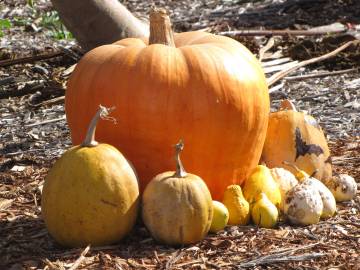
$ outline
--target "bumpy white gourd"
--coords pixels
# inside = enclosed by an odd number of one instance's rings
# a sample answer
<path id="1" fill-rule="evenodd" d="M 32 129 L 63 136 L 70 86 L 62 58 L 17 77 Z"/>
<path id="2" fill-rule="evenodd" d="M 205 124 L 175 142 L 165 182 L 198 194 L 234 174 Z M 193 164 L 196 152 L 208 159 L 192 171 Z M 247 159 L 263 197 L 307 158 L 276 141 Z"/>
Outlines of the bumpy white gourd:
<path id="1" fill-rule="evenodd" d="M 320 195 L 316 188 L 310 185 L 298 184 L 286 193 L 286 197 L 284 205 L 284 212 L 287 217 L 291 223 L 302 225 L 308 225 L 317 223 L 320 219 L 323 209 L 323 203 Z"/>
<path id="2" fill-rule="evenodd" d="M 333 177 L 328 183 L 326 183 L 328 187 L 338 202 L 347 201 L 353 199 L 357 191 L 357 184 L 353 177 L 350 176 L 346 174 L 341 174 L 337 177 Z"/>
<path id="3" fill-rule="evenodd" d="M 280 190 L 281 195 L 280 210 L 284 212 L 284 204 L 286 196 L 286 192 L 287 192 L 291 189 L 298 184 L 298 182 L 295 176 L 289 171 L 283 168 L 272 168 L 270 171 L 273 178 L 278 185 Z"/>
<path id="4" fill-rule="evenodd" d="M 321 197 L 323 204 L 323 210 L 321 216 L 321 218 L 329 218 L 333 216 L 335 214 L 336 210 L 336 201 L 331 191 L 320 181 L 319 180 L 312 177 L 308 178 L 302 182 L 302 185 L 309 185 L 314 187 L 319 193 Z"/>

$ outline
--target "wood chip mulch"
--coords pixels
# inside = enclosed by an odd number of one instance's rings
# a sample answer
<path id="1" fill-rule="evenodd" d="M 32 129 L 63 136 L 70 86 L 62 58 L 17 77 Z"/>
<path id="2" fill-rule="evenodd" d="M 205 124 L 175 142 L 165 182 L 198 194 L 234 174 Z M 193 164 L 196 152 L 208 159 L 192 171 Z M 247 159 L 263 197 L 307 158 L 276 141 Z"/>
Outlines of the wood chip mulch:
<path id="1" fill-rule="evenodd" d="M 131 234 L 120 243 L 112 246 L 75 249 L 66 249 L 58 246 L 48 234 L 41 217 L 41 188 L 48 170 L 59 156 L 72 145 L 64 116 L 64 93 L 68 76 L 82 53 L 74 41 L 55 41 L 47 36 L 45 31 L 26 32 L 24 27 L 16 27 L 4 31 L 7 35 L 0 40 L 0 61 L 43 54 L 60 53 L 48 59 L 21 62 L 15 65 L 0 67 L 0 269 L 216 269 L 360 269 L 360 118 L 360 90 L 358 51 L 348 51 L 327 62 L 300 69 L 290 76 L 301 76 L 352 67 L 352 72 L 292 80 L 285 78 L 276 85 L 276 90 L 270 93 L 272 110 L 276 110 L 282 98 L 291 98 L 298 109 L 306 111 L 316 117 L 327 135 L 332 154 L 335 174 L 346 173 L 353 176 L 358 182 L 359 190 L 354 200 L 338 204 L 337 214 L 332 218 L 308 227 L 295 227 L 281 221 L 276 229 L 264 229 L 253 226 L 229 226 L 218 234 L 210 234 L 202 241 L 194 245 L 173 248 L 156 243 L 139 221 Z M 304 29 L 337 21 L 353 23 L 360 23 L 358 14 L 360 6 L 359 1 L 329 0 L 313 1 L 304 0 L 288 1 L 265 0 L 261 1 L 203 1 L 197 0 L 161 1 L 156 4 L 166 6 L 173 11 L 174 24 L 177 31 L 198 29 L 209 27 L 216 32 L 235 28 L 240 24 L 246 27 L 256 27 Z M 326 38 L 278 38 L 267 61 L 280 60 L 289 57 L 290 61 L 303 59 L 304 51 L 308 53 L 305 58 L 314 57 L 329 51 Z M 19 18 L 33 15 L 23 0 L 0 2 L 0 17 L 12 14 Z M 252 37 L 241 39 L 255 54 L 267 43 L 268 37 Z M 146 15 L 149 7 L 146 1 L 130 0 L 125 4 L 139 15 Z M 50 0 L 39 0 L 36 7 L 41 11 L 51 11 Z M 330 17 L 325 10 L 331 10 Z M 292 7 L 289 2 L 296 2 Z"/>

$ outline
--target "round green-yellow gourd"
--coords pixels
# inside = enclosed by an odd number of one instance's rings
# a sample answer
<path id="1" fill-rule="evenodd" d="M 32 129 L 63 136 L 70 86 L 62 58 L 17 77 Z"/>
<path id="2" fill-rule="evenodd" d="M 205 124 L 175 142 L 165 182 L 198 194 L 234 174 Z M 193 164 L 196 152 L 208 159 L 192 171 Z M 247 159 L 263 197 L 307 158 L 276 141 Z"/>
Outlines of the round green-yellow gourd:
<path id="1" fill-rule="evenodd" d="M 156 175 L 146 187 L 142 199 L 142 215 L 144 223 L 155 240 L 170 245 L 179 245 L 195 243 L 203 239 L 209 231 L 213 216 L 213 209 L 212 198 L 209 190 L 205 183 L 199 176 L 185 172 L 180 159 L 180 153 L 184 146 L 181 140 L 176 146 L 176 159 L 177 167 L 176 171 L 169 171 Z"/>
<path id="2" fill-rule="evenodd" d="M 42 217 L 51 236 L 62 245 L 70 247 L 80 247 L 90 244 L 94 246 L 111 244 L 120 240 L 132 229 L 137 217 L 139 200 L 139 189 L 136 175 L 131 166 L 123 155 L 115 148 L 107 144 L 98 144 L 94 139 L 95 130 L 98 119 L 109 112 L 102 106 L 91 122 L 87 136 L 82 145 L 73 147 L 64 153 L 51 169 L 46 177 L 42 193 Z"/>
<path id="3" fill-rule="evenodd" d="M 213 201 L 213 217 L 210 229 L 210 232 L 215 233 L 224 229 L 228 222 L 229 218 L 229 212 L 225 205 L 218 201 Z"/>

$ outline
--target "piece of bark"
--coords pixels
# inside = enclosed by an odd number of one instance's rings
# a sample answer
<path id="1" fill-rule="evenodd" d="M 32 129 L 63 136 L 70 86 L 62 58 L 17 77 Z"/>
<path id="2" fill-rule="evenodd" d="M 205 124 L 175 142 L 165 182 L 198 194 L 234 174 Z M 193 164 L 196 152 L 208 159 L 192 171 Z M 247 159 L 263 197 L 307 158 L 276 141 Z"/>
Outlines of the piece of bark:
<path id="1" fill-rule="evenodd" d="M 83 0 L 79 1 L 67 0 L 51 0 L 53 5 L 58 12 L 64 24 L 77 40 L 84 50 L 88 50 L 104 44 L 109 44 L 120 39 L 130 37 L 140 37 L 149 35 L 149 29 L 148 25 L 137 18 L 120 3 L 116 0 Z"/>

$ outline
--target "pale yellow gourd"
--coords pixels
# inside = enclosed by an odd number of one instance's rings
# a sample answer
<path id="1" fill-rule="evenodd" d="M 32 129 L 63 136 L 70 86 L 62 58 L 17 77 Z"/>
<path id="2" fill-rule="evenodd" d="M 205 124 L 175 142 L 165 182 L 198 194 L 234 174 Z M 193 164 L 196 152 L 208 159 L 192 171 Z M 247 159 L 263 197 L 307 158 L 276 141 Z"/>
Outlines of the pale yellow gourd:
<path id="1" fill-rule="evenodd" d="M 255 202 L 257 197 L 261 193 L 265 193 L 269 200 L 277 207 L 279 207 L 281 202 L 281 195 L 280 190 L 277 184 L 273 178 L 271 174 L 270 169 L 263 165 L 258 165 L 252 172 L 250 176 L 245 182 L 243 188 L 243 193 L 246 200 L 251 204 Z"/>
<path id="2" fill-rule="evenodd" d="M 249 223 L 250 215 L 249 207 L 249 203 L 246 201 L 244 197 L 240 186 L 238 185 L 231 185 L 226 188 L 223 198 L 223 203 L 227 208 L 229 212 L 229 219 L 228 223 L 232 225 L 245 225 Z"/>
<path id="3" fill-rule="evenodd" d="M 298 182 L 295 176 L 289 171 L 283 168 L 271 168 L 270 171 L 273 178 L 278 185 L 281 195 L 281 197 L 280 210 L 283 211 L 284 203 L 286 192 L 298 184 Z"/>
<path id="4" fill-rule="evenodd" d="M 355 180 L 352 176 L 345 174 L 340 174 L 339 176 L 335 176 L 330 180 L 326 183 L 326 184 L 338 202 L 347 201 L 353 199 L 356 194 L 357 190 L 357 184 Z"/>
<path id="5" fill-rule="evenodd" d="M 149 183 L 145 189 L 142 199 L 142 215 L 144 223 L 155 240 L 170 245 L 179 245 L 195 243 L 203 239 L 207 234 L 210 228 L 213 216 L 213 207 L 211 195 L 204 181 L 198 176 L 185 171 L 180 159 L 180 153 L 185 145 L 181 141 L 175 146 L 176 152 L 175 156 L 176 164 L 176 171 L 169 171 L 161 173 L 154 177 Z"/>
<path id="6" fill-rule="evenodd" d="M 278 212 L 277 208 L 267 197 L 265 193 L 260 193 L 260 195 L 258 195 L 256 199 L 257 199 L 252 208 L 251 211 L 252 220 L 257 226 L 267 228 L 272 228 L 276 225 L 278 218 Z"/>
<path id="7" fill-rule="evenodd" d="M 75 146 L 66 151 L 50 170 L 46 178 L 42 193 L 42 217 L 51 236 L 61 245 L 71 247 L 80 247 L 90 244 L 94 246 L 111 244 L 119 241 L 131 230 L 135 223 L 137 217 L 139 202 L 139 189 L 136 175 L 132 167 L 124 156 L 113 146 L 95 141 L 95 130 L 98 119 L 107 115 L 109 110 L 101 106 L 96 115 L 91 122 L 85 139 L 81 145 Z"/>
<path id="8" fill-rule="evenodd" d="M 210 230 L 210 232 L 215 233 L 219 231 L 223 230 L 228 223 L 229 217 L 229 212 L 225 205 L 218 201 L 213 201 L 213 216 L 211 225 Z"/>

